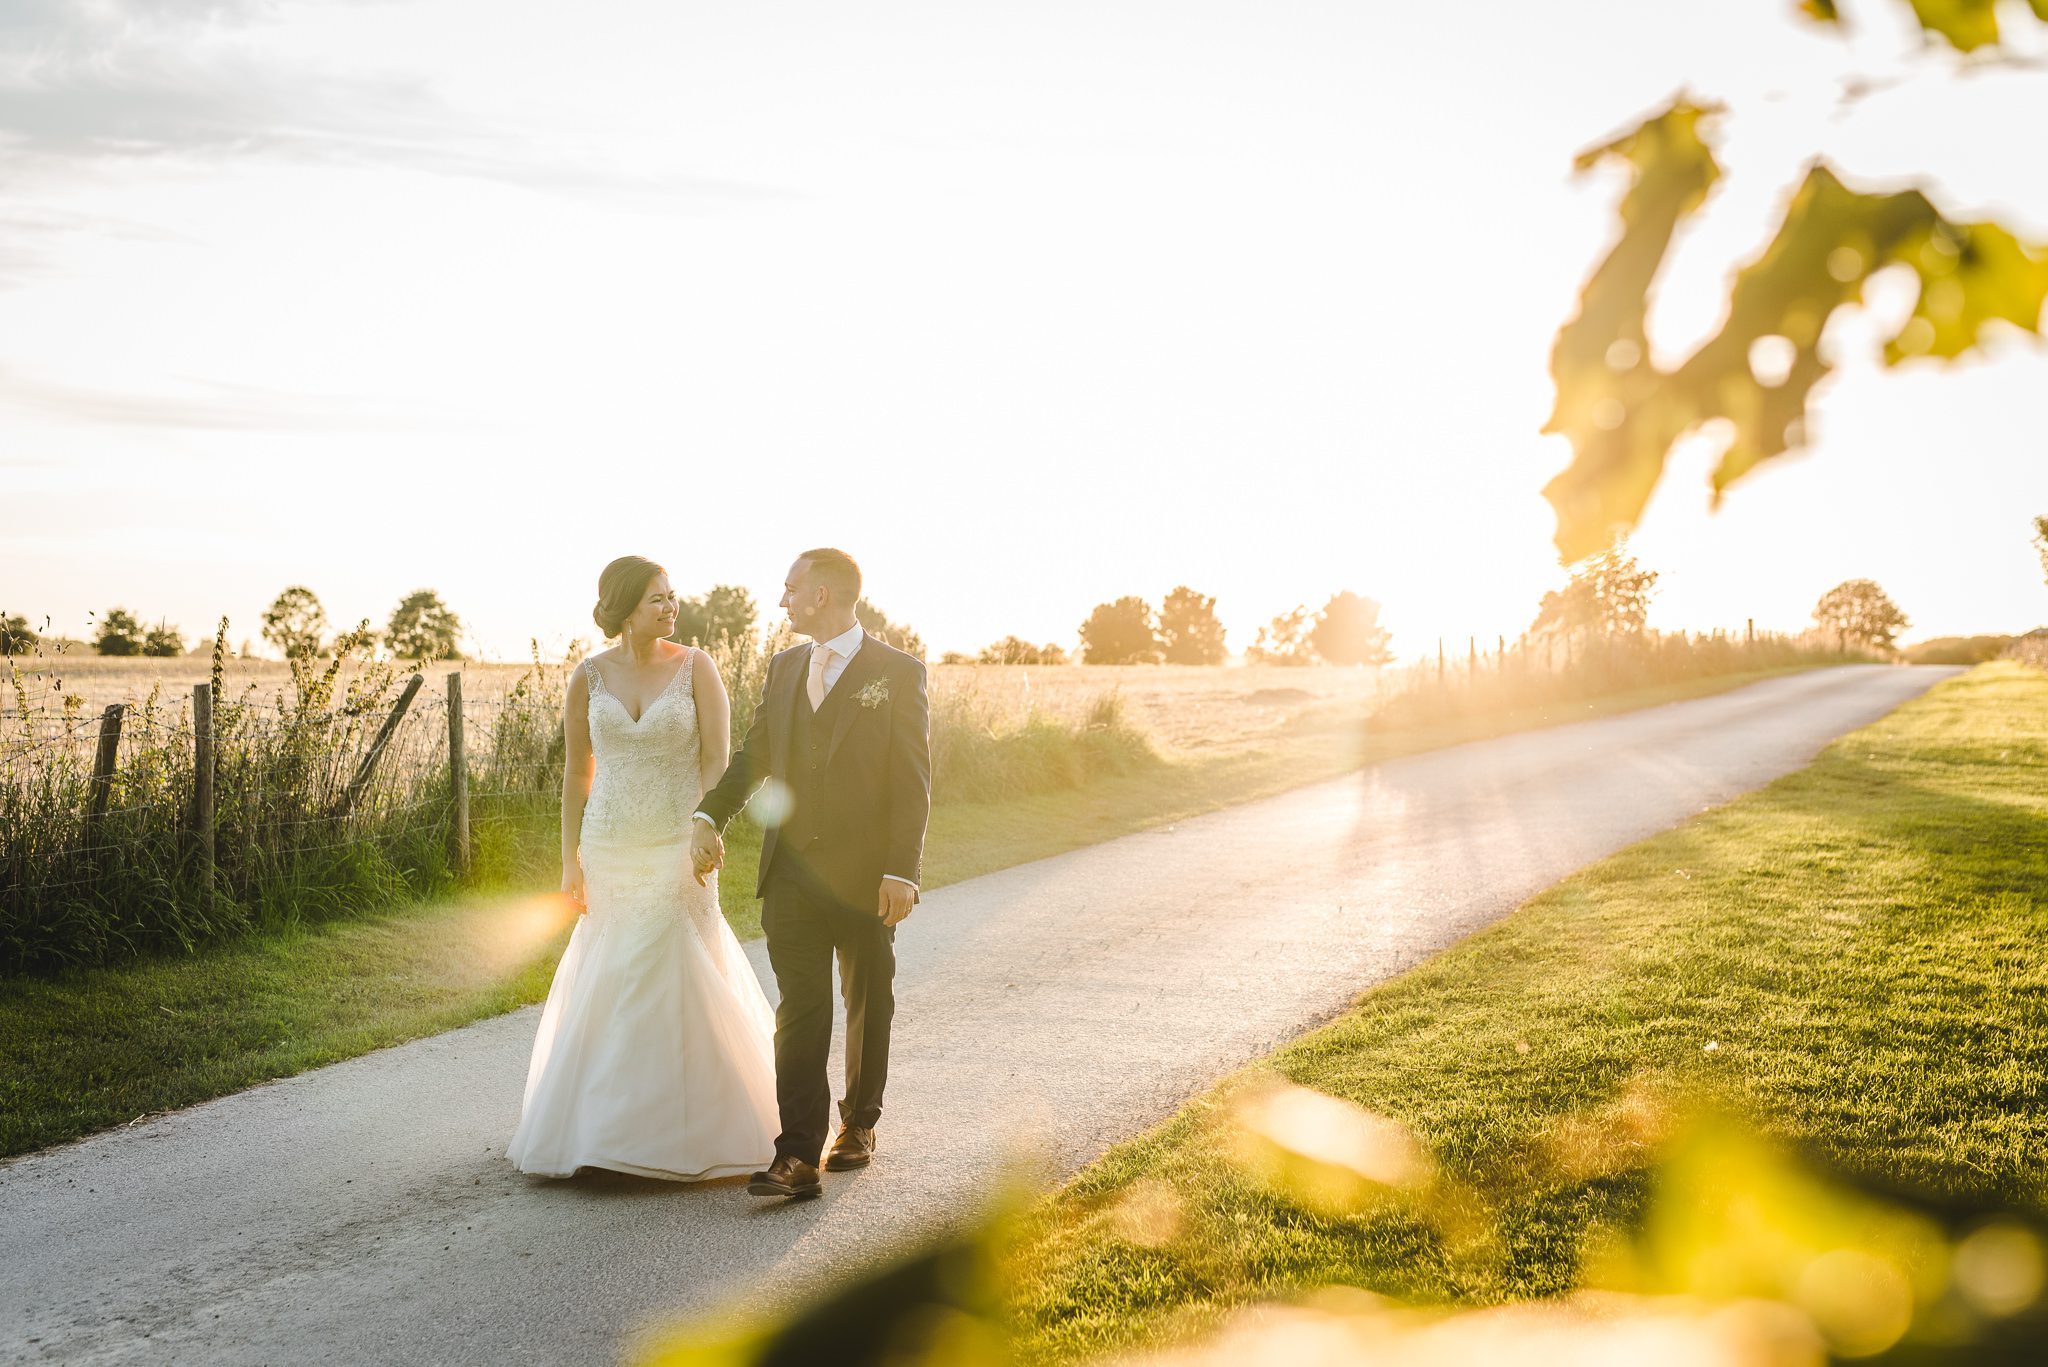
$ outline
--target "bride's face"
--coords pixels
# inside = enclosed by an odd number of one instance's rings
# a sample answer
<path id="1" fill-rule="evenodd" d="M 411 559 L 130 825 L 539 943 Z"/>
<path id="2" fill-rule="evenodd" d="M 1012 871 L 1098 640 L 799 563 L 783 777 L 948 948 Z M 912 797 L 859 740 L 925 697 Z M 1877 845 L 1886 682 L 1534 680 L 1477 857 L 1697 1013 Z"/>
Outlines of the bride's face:
<path id="1" fill-rule="evenodd" d="M 667 576 L 664 572 L 655 576 L 649 583 L 631 617 L 627 620 L 626 629 L 637 640 L 656 640 L 666 638 L 673 633 L 677 621 L 678 603 Z"/>

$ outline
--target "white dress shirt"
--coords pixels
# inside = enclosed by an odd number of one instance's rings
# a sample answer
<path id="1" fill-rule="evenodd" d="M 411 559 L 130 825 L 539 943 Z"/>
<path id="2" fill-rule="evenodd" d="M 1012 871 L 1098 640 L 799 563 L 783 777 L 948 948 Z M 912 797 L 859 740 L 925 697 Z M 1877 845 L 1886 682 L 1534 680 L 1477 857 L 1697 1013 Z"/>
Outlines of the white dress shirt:
<path id="1" fill-rule="evenodd" d="M 814 642 L 812 649 L 813 654 L 821 648 L 830 650 L 833 654 L 824 668 L 824 688 L 827 695 L 842 675 L 851 659 L 859 650 L 865 638 L 864 628 L 857 622 L 851 629 L 828 641 Z"/>
<path id="2" fill-rule="evenodd" d="M 843 674 L 849 662 L 860 649 L 867 633 L 857 621 L 852 628 L 831 640 L 812 644 L 812 653 L 822 648 L 832 651 L 832 657 L 827 661 L 824 672 L 824 689 L 827 695 Z M 911 880 L 896 875 L 884 874 L 885 879 L 906 884 L 914 889 L 919 886 Z M 716 826 L 708 815 L 700 811 L 694 814 L 695 818 Z M 808 676 L 809 661 L 807 656 L 806 671 Z"/>

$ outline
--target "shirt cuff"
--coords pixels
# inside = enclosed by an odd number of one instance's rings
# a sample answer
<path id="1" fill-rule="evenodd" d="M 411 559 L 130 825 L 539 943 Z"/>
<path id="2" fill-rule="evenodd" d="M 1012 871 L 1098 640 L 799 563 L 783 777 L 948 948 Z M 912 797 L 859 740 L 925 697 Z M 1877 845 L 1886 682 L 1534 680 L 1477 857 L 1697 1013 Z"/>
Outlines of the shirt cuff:
<path id="1" fill-rule="evenodd" d="M 704 822 L 713 827 L 715 832 L 717 828 L 717 823 L 709 815 L 702 811 L 697 811 L 693 813 L 694 819 Z"/>
<path id="2" fill-rule="evenodd" d="M 914 890 L 920 890 L 918 884 L 912 880 L 895 875 L 885 874 L 881 876 L 886 880 L 895 881 L 908 885 Z"/>

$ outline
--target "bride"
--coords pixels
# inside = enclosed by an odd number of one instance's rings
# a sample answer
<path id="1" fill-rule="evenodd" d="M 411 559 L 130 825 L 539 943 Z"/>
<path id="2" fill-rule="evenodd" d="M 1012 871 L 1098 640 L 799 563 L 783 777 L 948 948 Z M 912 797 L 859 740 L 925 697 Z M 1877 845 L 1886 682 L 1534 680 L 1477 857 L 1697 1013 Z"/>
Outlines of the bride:
<path id="1" fill-rule="evenodd" d="M 720 912 L 716 883 L 698 884 L 690 863 L 691 813 L 726 766 L 730 745 L 729 702 L 717 670 L 703 651 L 666 640 L 676 624 L 677 600 L 662 567 L 630 555 L 608 564 L 599 579 L 598 626 L 621 643 L 581 662 L 568 684 L 562 833 L 565 894 L 583 911 L 554 977 L 532 1051 L 520 1119 L 506 1155 L 522 1172 L 563 1177 L 590 1166 L 653 1178 L 691 1180 L 750 1173 L 771 1160 L 778 1128 L 772 1045 L 773 1015 L 752 968 Z"/>

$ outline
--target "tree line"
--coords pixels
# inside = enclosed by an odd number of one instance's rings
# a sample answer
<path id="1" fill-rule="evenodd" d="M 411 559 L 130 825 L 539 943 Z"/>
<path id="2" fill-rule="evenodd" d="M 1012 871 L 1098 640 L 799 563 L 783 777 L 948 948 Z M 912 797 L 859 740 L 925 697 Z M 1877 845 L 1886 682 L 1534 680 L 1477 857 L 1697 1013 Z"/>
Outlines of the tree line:
<path id="1" fill-rule="evenodd" d="M 1216 598 L 1181 584 L 1168 593 L 1158 609 L 1134 594 L 1097 605 L 1079 627 L 1081 663 L 1217 665 L 1227 658 L 1225 630 L 1215 611 Z M 262 637 L 289 659 L 333 651 L 342 640 L 382 644 L 396 659 L 460 660 L 461 620 L 432 589 L 414 590 L 394 608 L 380 633 L 365 618 L 353 632 L 330 637 L 328 615 L 313 589 L 298 584 L 282 590 L 262 615 Z M 1658 572 L 1644 569 L 1622 541 L 1571 566 L 1565 586 L 1544 593 L 1526 636 L 1537 639 L 1587 633 L 1625 637 L 1643 633 Z M 1380 603 L 1344 589 L 1312 613 L 1304 603 L 1271 619 L 1245 653 L 1247 662 L 1301 667 L 1314 663 L 1377 666 L 1392 662 L 1391 633 L 1379 624 Z M 1844 646 L 1891 652 L 1911 621 L 1875 580 L 1846 579 L 1822 595 L 1811 614 L 1816 626 Z M 759 609 L 747 589 L 718 584 L 703 595 L 681 600 L 673 640 L 711 648 L 752 639 L 759 628 Z M 167 622 L 146 628 L 132 611 L 117 606 L 95 617 L 92 646 L 105 656 L 177 656 L 187 649 L 181 631 Z M 975 653 L 946 652 L 941 664 L 1064 665 L 1072 659 L 1065 647 L 1009 635 Z M 869 634 L 923 658 L 927 652 L 920 634 L 863 597 L 856 615 Z M 0 656 L 28 653 L 41 638 L 24 615 L 0 611 Z M 2048 515 L 2033 519 L 2033 543 L 2048 578 Z"/>
<path id="2" fill-rule="evenodd" d="M 312 589 L 295 585 L 282 590 L 262 615 L 262 637 L 288 658 L 316 656 L 349 645 L 383 644 L 395 658 L 414 660 L 460 660 L 461 621 L 433 589 L 419 589 L 405 596 L 393 610 L 383 631 L 374 631 L 366 618 L 354 630 L 330 637 L 327 613 Z M 93 616 L 89 643 L 98 655 L 115 657 L 174 657 L 188 652 L 182 630 L 166 622 L 145 628 L 132 611 L 116 606 Z M 32 652 L 43 637 L 22 614 L 0 612 L 0 654 L 12 655 Z"/>
<path id="3" fill-rule="evenodd" d="M 1228 656 L 1225 629 L 1215 612 L 1216 598 L 1182 584 L 1169 592 L 1156 612 L 1143 597 L 1127 596 L 1097 605 L 1079 628 L 1083 664 L 1156 664 L 1217 665 Z M 1317 661 L 1345 665 L 1378 665 L 1391 661 L 1390 633 L 1378 623 L 1380 604 L 1350 591 L 1340 591 L 1315 613 L 1302 604 L 1278 616 L 1262 629 L 1245 656 L 1253 663 L 1307 665 Z M 1008 663 L 1012 637 L 983 653 L 983 663 Z"/>

